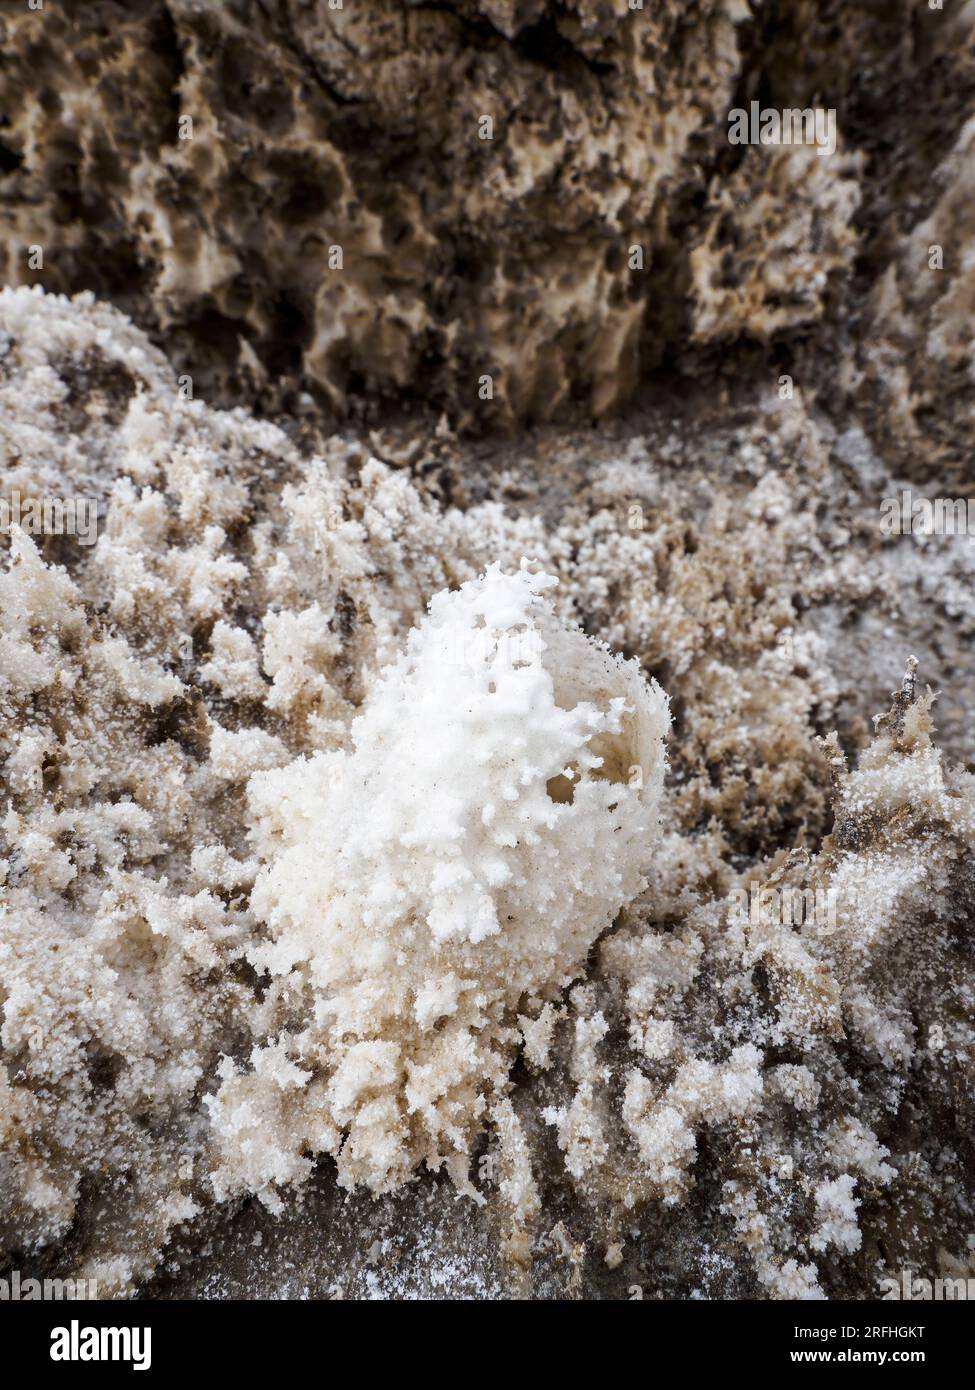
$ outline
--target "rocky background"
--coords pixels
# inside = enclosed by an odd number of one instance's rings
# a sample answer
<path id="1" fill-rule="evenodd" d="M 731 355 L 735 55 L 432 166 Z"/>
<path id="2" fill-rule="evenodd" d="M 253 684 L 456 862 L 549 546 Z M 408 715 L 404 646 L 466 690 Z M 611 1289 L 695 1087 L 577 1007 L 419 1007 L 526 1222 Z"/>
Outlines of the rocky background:
<path id="1" fill-rule="evenodd" d="M 975 78 L 970 2 L 931 9 L 927 0 L 849 4 L 818 0 L 649 0 L 634 10 L 623 0 L 488 0 L 201 3 L 197 0 L 96 1 L 30 10 L 18 1 L 0 9 L 0 195 L 4 281 L 71 293 L 87 288 L 116 304 L 151 334 L 208 401 L 289 412 L 302 408 L 375 421 L 444 411 L 459 428 L 481 433 L 555 419 L 591 422 L 647 392 L 763 390 L 787 372 L 839 419 L 852 412 L 903 472 L 963 470 L 971 448 L 971 149 Z M 728 109 L 756 99 L 768 107 L 835 107 L 838 153 L 728 144 Z M 928 270 L 930 244 L 944 246 L 943 272 Z M 480 400 L 477 380 L 493 375 L 494 400 Z M 28 247 L 40 245 L 44 269 L 30 269 Z"/>
<path id="2" fill-rule="evenodd" d="M 775 973 L 725 945 L 720 895 L 802 849 L 829 875 L 854 850 L 877 875 L 934 861 L 945 874 L 880 907 L 863 991 L 886 1003 L 918 1050 L 886 1060 L 850 1036 L 783 1050 L 769 1066 L 810 1065 L 824 1094 L 800 1143 L 817 1156 L 843 1106 L 870 1124 L 888 1157 L 860 1153 L 860 1247 L 838 1240 L 818 1276 L 830 1296 L 872 1296 L 883 1271 L 966 1269 L 972 1229 L 971 829 L 967 782 L 927 806 L 930 741 L 926 710 L 904 728 L 904 696 L 872 757 L 913 759 L 905 805 L 846 782 L 817 740 L 837 731 L 833 754 L 857 767 L 914 654 L 920 683 L 937 690 L 934 736 L 962 779 L 973 770 L 975 566 L 970 539 L 880 536 L 879 502 L 906 484 L 930 496 L 975 496 L 975 3 L 700 0 L 484 0 L 207 3 L 199 0 L 24 4 L 0 4 L 0 270 L 4 284 L 94 296 L 133 321 L 85 304 L 30 330 L 23 300 L 4 301 L 0 342 L 3 465 L 11 486 L 73 485 L 139 534 L 139 565 L 116 549 L 104 567 L 49 537 L 42 558 L 68 567 L 79 617 L 65 663 L 98 648 L 114 622 L 136 653 L 196 693 L 113 716 L 109 760 L 151 756 L 195 779 L 199 824 L 237 850 L 243 793 L 205 766 L 208 718 L 235 729 L 241 708 L 206 685 L 215 622 L 239 623 L 260 644 L 265 606 L 328 604 L 341 655 L 313 653 L 265 720 L 295 754 L 314 744 L 306 685 L 327 670 L 344 716 L 358 705 L 377 630 L 397 640 L 436 589 L 525 543 L 544 550 L 567 586 L 569 614 L 643 663 L 675 697 L 667 880 L 635 916 L 658 933 L 698 935 L 722 991 L 754 968 L 761 1009 L 790 994 Z M 30 1079 L 8 1001 L 2 1041 L 10 1079 L 5 1184 L 38 1162 L 57 1191 L 58 1240 L 8 1200 L 0 1230 L 0 1267 L 119 1270 L 116 1289 L 161 1295 L 466 1296 L 767 1296 L 793 1243 L 817 1238 L 814 1201 L 741 1162 L 750 1143 L 764 1162 L 801 1139 L 785 1101 L 762 1132 L 734 1123 L 701 1136 L 692 1189 L 676 1207 L 650 1200 L 623 1228 L 610 1191 L 569 1182 L 555 1136 L 536 1116 L 576 1094 L 570 1020 L 605 1011 L 604 1065 L 615 1075 L 625 1057 L 627 969 L 622 946 L 592 964 L 593 997 L 571 1004 L 553 1073 L 516 1069 L 517 1110 L 533 1151 L 544 1216 L 528 1270 L 505 1258 L 511 1216 L 500 1197 L 475 1210 L 436 1177 L 381 1201 L 338 1193 L 329 1164 L 274 1218 L 255 1201 L 213 1205 L 178 1079 L 170 1115 L 147 1126 L 111 1048 L 89 1059 L 92 1081 L 66 1152 L 55 1143 L 58 1086 Z M 370 581 L 323 593 L 312 573 L 263 581 L 277 551 L 313 554 L 312 528 L 281 501 L 288 485 L 311 490 L 319 453 L 341 479 L 340 513 L 370 536 Z M 729 145 L 728 109 L 750 103 L 836 108 L 837 152 Z M 188 865 L 187 804 L 161 807 L 138 789 L 156 829 L 121 865 L 151 878 Z M 194 1046 L 205 1069 L 218 1049 L 243 1050 L 244 985 L 231 961 L 206 958 L 224 993 Z M 41 815 L 17 740 L 4 748 L 3 789 L 26 819 L 4 832 L 16 850 Z M 66 739 L 65 709 L 4 691 L 9 729 Z M 715 1011 L 711 984 L 666 1003 L 703 1050 Z M 140 457 L 141 477 L 167 499 L 169 530 L 116 487 Z M 200 567 L 212 577 L 211 603 L 178 629 Z M 374 458 L 390 473 L 383 502 L 367 498 L 358 479 Z M 179 1032 L 138 1044 L 140 1068 L 159 1066 Z M 42 641 L 11 599 L 17 642 Z M 849 990 L 849 961 L 837 946 L 827 969 Z M 106 1114 L 129 1157 L 106 1154 Z M 194 531 L 192 497 L 219 498 Z M 172 978 L 193 1003 L 191 974 L 178 963 Z M 151 1181 L 127 1187 L 135 1153 Z M 897 983 L 904 951 L 917 968 Z"/>

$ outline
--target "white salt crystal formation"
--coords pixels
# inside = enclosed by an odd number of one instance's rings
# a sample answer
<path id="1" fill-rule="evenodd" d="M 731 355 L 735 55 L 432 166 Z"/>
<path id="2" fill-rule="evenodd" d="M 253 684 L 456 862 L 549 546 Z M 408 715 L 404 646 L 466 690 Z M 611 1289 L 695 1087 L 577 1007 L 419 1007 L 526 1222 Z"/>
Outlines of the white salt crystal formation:
<path id="1" fill-rule="evenodd" d="M 520 1035 L 517 1014 L 536 1013 L 582 972 L 591 945 L 643 886 L 665 766 L 666 695 L 638 669 L 558 620 L 544 594 L 557 581 L 523 566 L 510 576 L 494 565 L 479 579 L 438 594 L 398 660 L 383 672 L 351 728 L 352 751 L 330 751 L 252 776 L 249 789 L 258 853 L 265 861 L 251 903 L 272 937 L 249 952 L 256 969 L 270 972 L 269 1026 L 289 1012 L 302 1020 L 253 1055 L 253 1070 L 243 1075 L 225 1061 L 223 1086 L 209 1105 L 222 1160 L 213 1180 L 220 1196 L 249 1188 L 276 1206 L 275 1185 L 302 1176 L 322 1149 L 337 1155 L 340 1183 L 385 1191 L 411 1179 L 421 1164 L 446 1169 L 467 1192 L 471 1148 L 493 1101 L 503 1096 Z"/>
<path id="2" fill-rule="evenodd" d="M 504 1291 L 548 1297 L 554 1289 L 715 1297 L 876 1296 L 882 1276 L 968 1269 L 975 1053 L 971 934 L 975 888 L 975 775 L 953 761 L 968 756 L 972 571 L 966 548 L 843 546 L 808 517 L 836 515 L 836 482 L 821 424 L 799 399 L 762 410 L 746 429 L 564 444 L 571 505 L 543 510 L 530 464 L 518 466 L 534 503 L 470 502 L 473 460 L 447 439 L 379 438 L 391 467 L 354 439 L 334 434 L 310 457 L 272 423 L 180 399 L 167 361 L 111 306 L 28 291 L 0 290 L 0 451 L 7 451 L 4 495 L 96 497 L 100 539 L 11 534 L 0 572 L 0 1262 L 97 1281 L 101 1296 L 134 1292 L 165 1264 L 213 1260 L 228 1279 L 237 1214 L 214 1212 L 213 1191 L 259 1191 L 269 1202 L 322 1152 L 339 1152 L 344 1182 L 381 1168 L 379 1143 L 390 1145 L 389 1179 L 429 1152 L 457 1158 L 483 1121 L 495 1138 L 476 1164 L 484 1218 L 424 1201 L 389 1204 L 398 1235 L 425 1251 L 447 1231 L 471 1264 L 494 1255 L 471 1231 L 504 1232 Z M 389 806 L 427 836 L 447 787 L 458 803 L 458 861 L 468 868 L 487 857 L 480 802 L 526 810 L 544 781 L 562 815 L 495 852 L 519 878 L 499 887 L 478 879 L 501 930 L 478 941 L 433 937 L 432 849 L 391 838 L 381 865 L 402 908 L 377 906 L 362 827 Z M 587 748 L 611 759 L 581 775 L 569 803 L 563 750 L 522 788 L 520 762 L 540 761 L 542 705 L 514 721 L 473 673 L 495 639 L 522 681 L 538 661 L 553 681 L 548 718 L 624 696 L 623 736 L 593 732 Z M 661 839 L 637 856 L 629 816 L 654 812 L 654 763 L 623 745 L 646 742 L 633 722 L 653 694 L 630 669 L 553 623 L 546 601 L 680 689 L 681 716 Z M 495 559 L 510 574 L 527 553 L 561 582 L 527 600 L 531 621 L 495 636 L 464 608 L 469 589 L 439 603 L 398 673 L 381 678 L 438 591 L 474 580 Z M 868 692 L 911 632 L 930 658 L 929 630 L 955 663 L 933 733 L 931 699 L 909 678 L 865 747 Z M 338 1209 L 288 1287 L 368 1294 L 349 1252 L 371 1239 L 352 1204 Z M 589 955 L 565 998 L 557 985 L 621 900 L 596 885 L 633 864 L 651 883 Z M 462 1295 L 471 1286 L 437 1254 L 381 1285 L 395 1296 Z M 572 820 L 608 772 L 621 821 L 611 860 Z M 834 910 L 795 925 L 772 906 L 741 912 L 739 896 L 768 887 L 826 894 Z M 324 874 L 343 901 L 343 936 L 299 926 L 298 892 L 318 901 Z M 486 763 L 453 733 L 490 696 Z M 882 601 L 893 625 L 864 668 L 862 611 Z M 856 537 L 873 535 L 878 497 L 859 463 Z M 449 665 L 421 659 L 442 620 L 457 618 Z M 278 862 L 304 837 L 317 842 L 302 872 L 287 880 Z M 289 1202 L 274 1240 L 284 1250 L 309 1216 Z M 440 457 L 460 506 L 443 506 L 426 470 Z M 398 1080 L 380 1081 L 383 1042 L 398 1047 Z M 375 704 L 399 701 L 400 719 L 381 736 Z M 304 755 L 278 793 L 265 772 Z M 506 770 L 520 797 L 512 807 L 494 789 Z M 413 1100 L 435 1077 L 441 1091 L 424 1111 Z M 372 1049 L 374 1080 L 348 1096 Z M 525 1071 L 506 1070 L 519 1045 Z"/>

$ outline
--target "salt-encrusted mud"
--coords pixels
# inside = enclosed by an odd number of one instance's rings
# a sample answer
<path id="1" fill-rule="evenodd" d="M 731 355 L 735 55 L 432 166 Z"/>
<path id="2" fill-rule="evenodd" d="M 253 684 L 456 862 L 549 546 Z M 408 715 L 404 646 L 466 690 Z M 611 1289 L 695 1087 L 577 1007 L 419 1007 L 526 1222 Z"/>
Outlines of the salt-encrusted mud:
<path id="1" fill-rule="evenodd" d="M 333 435 L 319 455 L 244 413 L 181 399 L 171 367 L 115 309 L 23 290 L 0 294 L 3 436 L 8 480 L 23 496 L 91 494 L 101 499 L 102 534 L 93 548 L 70 536 L 11 537 L 3 598 L 3 1244 L 8 1262 L 95 1276 L 105 1294 L 149 1286 L 159 1292 L 874 1294 L 880 1278 L 907 1265 L 938 1272 L 965 1260 L 971 1219 L 971 856 L 975 813 L 963 713 L 970 687 L 971 548 L 965 537 L 882 537 L 878 499 L 893 487 L 865 439 L 778 395 L 739 406 L 734 420 L 658 412 L 635 424 L 478 458 L 445 430 L 424 444 Z M 561 620 L 611 644 L 672 696 L 669 775 L 646 823 L 630 787 L 656 785 L 652 744 L 602 749 L 618 795 L 598 780 L 572 791 L 544 749 L 565 760 L 583 725 L 544 723 L 544 681 L 530 637 L 542 599 L 481 601 L 484 570 L 517 575 L 523 556 L 559 585 L 543 591 Z M 516 677 L 543 680 L 529 706 L 509 715 L 528 740 L 521 770 L 452 681 L 490 703 L 497 647 L 477 641 L 486 632 L 521 634 Z M 461 832 L 452 881 L 436 868 L 438 836 L 459 839 L 465 799 L 535 804 L 541 848 L 497 853 Z M 644 851 L 599 850 L 587 869 L 585 840 L 573 842 L 598 803 Z M 613 721 L 607 698 L 628 695 L 607 676 L 579 676 L 560 705 Z M 414 859 L 424 842 L 429 871 L 362 842 L 400 815 Z M 824 905 L 791 925 L 779 909 L 789 887 Z M 440 637 L 405 642 L 438 593 Z M 431 640 L 461 655 L 443 689 Z M 425 964 L 438 933 L 456 954 L 448 969 Z M 366 934 L 343 964 L 346 923 L 361 917 Z M 404 699 L 416 722 L 387 721 L 384 701 Z M 506 950 L 500 903 L 526 945 Z M 870 725 L 885 688 L 898 687 L 889 716 Z M 343 824 L 314 830 L 335 797 Z M 436 1154 L 453 1180 L 423 1174 Z"/>
<path id="2" fill-rule="evenodd" d="M 970 535 L 884 534 L 881 504 L 901 492 L 966 501 L 975 439 L 974 5 L 674 0 L 629 10 L 602 0 L 345 0 L 344 5 L 97 1 L 0 14 L 0 456 L 1 496 L 96 503 L 98 536 L 5 530 L 0 578 L 0 1268 L 95 1278 L 103 1295 L 870 1297 L 899 1272 L 972 1276 L 975 542 Z M 729 144 L 728 111 L 758 105 L 834 109 L 836 149 Z"/>

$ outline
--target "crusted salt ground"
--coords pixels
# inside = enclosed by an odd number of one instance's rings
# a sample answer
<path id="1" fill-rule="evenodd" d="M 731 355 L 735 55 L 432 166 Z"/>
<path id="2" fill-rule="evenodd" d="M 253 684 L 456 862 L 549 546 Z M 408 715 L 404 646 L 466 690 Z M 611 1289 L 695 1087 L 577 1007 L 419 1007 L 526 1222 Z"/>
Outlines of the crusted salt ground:
<path id="1" fill-rule="evenodd" d="M 48 1260 L 114 1294 L 146 1283 L 179 1228 L 206 1230 L 218 1196 L 256 1192 L 286 1220 L 311 1165 L 367 1192 L 410 1182 L 441 1162 L 483 1210 L 513 1267 L 548 1266 L 545 1286 L 727 1290 L 782 1296 L 874 1292 L 887 1267 L 956 1268 L 967 1256 L 973 1043 L 970 931 L 975 813 L 973 777 L 938 751 L 930 697 L 911 672 L 871 735 L 855 615 L 876 608 L 888 624 L 953 634 L 937 585 L 908 596 L 899 575 L 916 542 L 843 548 L 809 517 L 836 507 L 828 424 L 793 401 L 696 448 L 674 432 L 585 456 L 564 509 L 442 506 L 413 474 L 338 436 L 309 458 L 273 425 L 180 399 L 167 363 L 120 313 L 90 300 L 1 291 L 0 423 L 11 488 L 99 500 L 98 545 L 12 533 L 0 582 L 0 1250 Z M 828 920 L 786 921 L 769 906 L 788 889 L 827 897 Z M 939 551 L 944 594 L 970 589 L 967 550 Z M 664 708 L 652 671 L 675 699 L 668 789 L 661 791 Z M 876 497 L 849 501 L 846 528 L 872 535 Z"/>

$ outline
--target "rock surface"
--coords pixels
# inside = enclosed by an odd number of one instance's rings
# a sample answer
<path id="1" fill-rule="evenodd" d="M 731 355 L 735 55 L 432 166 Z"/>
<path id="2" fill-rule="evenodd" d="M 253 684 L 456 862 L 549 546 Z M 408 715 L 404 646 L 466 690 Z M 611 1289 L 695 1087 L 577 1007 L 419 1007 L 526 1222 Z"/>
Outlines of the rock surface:
<path id="1" fill-rule="evenodd" d="M 626 402 L 650 373 L 700 370 L 699 349 L 717 346 L 750 371 L 740 344 L 754 342 L 830 393 L 866 399 L 881 431 L 908 455 L 925 431 L 932 390 L 961 394 L 972 348 L 965 334 L 965 278 L 973 233 L 962 128 L 973 113 L 972 5 L 932 12 L 923 0 L 854 8 L 801 0 L 749 6 L 742 0 L 664 0 L 635 9 L 601 0 L 450 1 L 348 0 L 343 4 L 99 0 L 88 6 L 2 14 L 0 192 L 8 224 L 0 250 L 4 281 L 72 293 L 86 288 L 121 305 L 212 401 L 289 408 L 308 389 L 335 415 L 446 409 L 455 423 L 479 432 L 555 417 L 598 417 Z M 754 99 L 785 106 L 836 109 L 836 156 L 728 144 L 728 109 Z M 948 407 L 952 435 L 933 442 L 954 461 L 971 445 L 971 416 L 959 399 Z M 941 239 L 947 274 L 927 271 L 927 243 Z M 44 268 L 32 268 L 31 248 L 41 248 Z"/>

